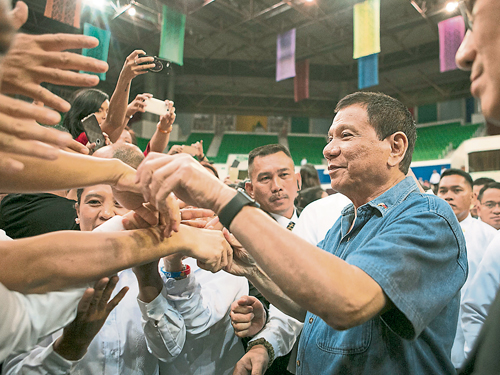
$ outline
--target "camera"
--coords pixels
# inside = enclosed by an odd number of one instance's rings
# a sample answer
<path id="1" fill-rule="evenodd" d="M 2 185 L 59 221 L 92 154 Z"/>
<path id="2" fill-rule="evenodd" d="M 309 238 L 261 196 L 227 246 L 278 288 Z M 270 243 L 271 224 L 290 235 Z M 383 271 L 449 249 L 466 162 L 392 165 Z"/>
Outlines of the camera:
<path id="1" fill-rule="evenodd" d="M 167 73 L 168 75 L 168 69 L 170 66 L 170 61 L 160 58 L 156 56 L 140 55 L 140 57 L 153 57 L 154 59 L 153 63 L 156 65 L 152 68 L 148 69 L 150 72 L 157 73 L 163 71 Z M 137 65 L 144 65 L 151 64 L 151 62 L 144 62 Z"/>

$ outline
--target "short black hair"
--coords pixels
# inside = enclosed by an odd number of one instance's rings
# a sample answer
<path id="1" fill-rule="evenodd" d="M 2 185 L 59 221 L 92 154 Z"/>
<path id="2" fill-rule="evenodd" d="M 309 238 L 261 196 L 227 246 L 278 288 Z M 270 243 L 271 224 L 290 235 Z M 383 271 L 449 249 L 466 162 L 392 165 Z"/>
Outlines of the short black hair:
<path id="1" fill-rule="evenodd" d="M 496 182 L 494 179 L 486 177 L 480 177 L 473 181 L 473 186 L 482 186 L 487 184 Z"/>
<path id="2" fill-rule="evenodd" d="M 500 191 L 500 183 L 496 182 L 491 182 L 493 183 L 486 184 L 482 187 L 478 195 L 478 199 L 481 203 L 483 196 L 484 192 L 489 189 L 499 189 Z"/>
<path id="3" fill-rule="evenodd" d="M 275 154 L 281 152 L 282 152 L 293 161 L 292 157 L 288 149 L 284 146 L 280 144 L 267 144 L 269 145 L 260 146 L 254 149 L 249 153 L 248 162 L 248 175 L 250 176 L 254 161 L 256 157 L 262 157 Z"/>
<path id="4" fill-rule="evenodd" d="M 457 175 L 462 176 L 470 186 L 472 190 L 473 185 L 473 181 L 469 173 L 466 172 L 460 169 L 456 169 L 452 168 L 450 169 L 446 169 L 442 174 L 440 180 L 441 181 L 443 177 Z"/>
<path id="5" fill-rule="evenodd" d="M 357 92 L 348 95 L 339 101 L 335 109 L 335 114 L 345 108 L 358 104 L 366 108 L 369 122 L 375 130 L 380 140 L 383 140 L 389 136 L 399 131 L 404 133 L 408 140 L 408 147 L 404 157 L 398 168 L 405 174 L 407 174 L 410 166 L 417 136 L 416 127 L 414 119 L 406 106 L 398 100 L 382 93 L 368 92 Z"/>

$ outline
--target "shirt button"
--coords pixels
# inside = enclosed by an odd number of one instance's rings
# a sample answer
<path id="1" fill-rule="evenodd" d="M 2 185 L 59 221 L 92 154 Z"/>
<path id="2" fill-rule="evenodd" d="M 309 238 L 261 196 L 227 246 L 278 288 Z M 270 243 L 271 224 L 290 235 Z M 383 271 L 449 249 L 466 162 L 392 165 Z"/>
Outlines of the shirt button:
<path id="1" fill-rule="evenodd" d="M 310 318 L 309 321 L 310 324 L 314 323 L 313 322 L 313 318 Z"/>
<path id="2" fill-rule="evenodd" d="M 296 360 L 298 361 L 296 363 L 299 368 L 300 365 L 300 360 Z"/>
<path id="3" fill-rule="evenodd" d="M 175 280 L 172 278 L 168 278 L 165 284 L 166 288 L 169 290 L 175 287 Z"/>

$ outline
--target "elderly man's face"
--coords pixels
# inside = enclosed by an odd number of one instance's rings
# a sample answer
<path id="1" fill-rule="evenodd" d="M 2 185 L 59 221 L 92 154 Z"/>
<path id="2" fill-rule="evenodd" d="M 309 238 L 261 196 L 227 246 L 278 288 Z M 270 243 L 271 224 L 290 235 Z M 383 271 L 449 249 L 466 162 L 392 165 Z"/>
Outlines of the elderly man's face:
<path id="1" fill-rule="evenodd" d="M 246 190 L 261 206 L 267 212 L 281 215 L 289 218 L 293 215 L 294 207 L 294 200 L 297 195 L 298 185 L 297 175 L 294 171 L 294 163 L 286 154 L 281 151 L 277 153 L 265 156 L 259 156 L 254 159 L 250 177 L 251 182 L 246 184 Z"/>
<path id="2" fill-rule="evenodd" d="M 482 111 L 487 119 L 500 123 L 500 26 L 500 1 L 496 0 L 472 0 L 467 2 L 473 9 L 472 13 L 473 31 L 468 31 L 455 57 L 460 68 L 471 71 L 471 91 L 473 95 L 481 100 Z"/>
<path id="3" fill-rule="evenodd" d="M 369 122 L 366 109 L 360 105 L 353 105 L 340 110 L 335 117 L 328 133 L 329 141 L 322 152 L 328 163 L 328 169 L 331 180 L 331 185 L 333 189 L 345 195 L 355 202 L 363 204 L 368 202 L 364 199 L 375 195 L 377 189 L 387 183 L 388 168 L 387 163 L 391 149 L 390 143 L 379 139 L 374 128 Z"/>

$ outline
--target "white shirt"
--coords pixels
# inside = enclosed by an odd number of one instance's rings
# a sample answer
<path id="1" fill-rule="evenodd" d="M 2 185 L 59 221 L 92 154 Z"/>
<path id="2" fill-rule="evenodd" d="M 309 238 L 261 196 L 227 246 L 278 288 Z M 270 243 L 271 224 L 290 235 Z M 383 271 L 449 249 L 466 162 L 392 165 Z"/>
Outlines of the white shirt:
<path id="1" fill-rule="evenodd" d="M 461 304 L 462 310 L 462 317 L 461 321 L 465 342 L 464 348 L 466 357 L 470 352 L 488 313 L 491 304 L 494 300 L 500 285 L 500 232 L 497 232 L 490 244 L 487 248 L 482 260 L 479 265 L 474 276 L 470 281 Z"/>
<path id="2" fill-rule="evenodd" d="M 52 292 L 44 294 L 32 294 L 26 295 L 9 290 L 0 282 L 0 363 L 10 354 L 29 350 L 37 343 L 40 338 L 58 330 L 73 320 L 76 315 L 76 308 L 79 300 L 83 294 L 85 288 L 74 289 L 70 292 Z M 0 241 L 12 240 L 0 229 Z"/>
<path id="3" fill-rule="evenodd" d="M 187 278 L 180 280 L 164 279 L 165 289 L 157 299 L 162 302 L 163 308 L 156 303 L 145 304 L 140 302 L 146 338 L 149 347 L 155 356 L 160 359 L 160 373 L 165 374 L 204 375 L 228 375 L 232 374 L 235 364 L 245 354 L 241 341 L 234 333 L 229 316 L 231 303 L 243 296 L 248 294 L 248 281 L 243 277 L 234 276 L 223 271 L 213 273 L 200 269 L 193 258 L 189 258 L 183 261 L 191 267 L 191 273 Z M 185 328 L 185 332 L 182 340 L 177 340 L 171 335 L 169 316 L 165 311 L 165 306 L 170 306 L 180 313 Z"/>
<path id="4" fill-rule="evenodd" d="M 292 217 L 289 219 L 284 216 L 278 214 L 270 213 L 271 216 L 283 227 L 287 228 L 288 224 L 291 222 L 297 224 L 297 223 L 299 219 L 297 215 L 296 209 L 294 209 Z"/>
<path id="5" fill-rule="evenodd" d="M 461 290 L 461 299 L 463 303 L 465 293 L 470 283 L 475 274 L 488 246 L 496 234 L 496 230 L 490 226 L 474 218 L 469 214 L 460 224 L 463 231 L 466 242 L 468 265 L 469 270 L 467 279 Z M 461 326 L 462 308 L 461 306 L 456 334 L 451 354 L 451 358 L 453 363 L 456 368 L 460 368 L 465 358 L 464 347 L 465 341 L 463 331 Z"/>
<path id="6" fill-rule="evenodd" d="M 139 290 L 138 283 L 133 271 L 129 269 L 119 273 L 119 280 L 113 293 L 112 297 L 127 285 L 130 289 L 115 309 L 111 312 L 102 328 L 92 341 L 84 357 L 78 361 L 68 361 L 53 351 L 53 342 L 62 334 L 62 330 L 42 341 L 29 353 L 25 353 L 14 358 L 10 357 L 3 367 L 3 374 L 89 374 L 114 374 L 127 375 L 138 374 L 155 375 L 159 373 L 158 361 L 148 350 L 141 322 L 141 312 L 137 303 L 137 297 Z M 96 232 L 109 232 L 123 229 L 120 216 L 116 216 L 94 230 Z M 173 323 L 172 335 L 179 336 L 182 330 L 182 318 L 174 309 L 170 309 L 169 314 Z M 46 305 L 45 309 L 53 309 L 52 305 Z M 58 318 L 59 314 L 54 314 L 54 319 Z M 60 292 L 69 295 L 70 292 Z"/>
<path id="7" fill-rule="evenodd" d="M 337 193 L 315 201 L 306 206 L 302 212 L 299 220 L 293 232 L 303 239 L 314 245 L 316 245 L 325 238 L 326 234 L 340 216 L 343 208 L 352 202 L 345 196 L 339 193 Z"/>

